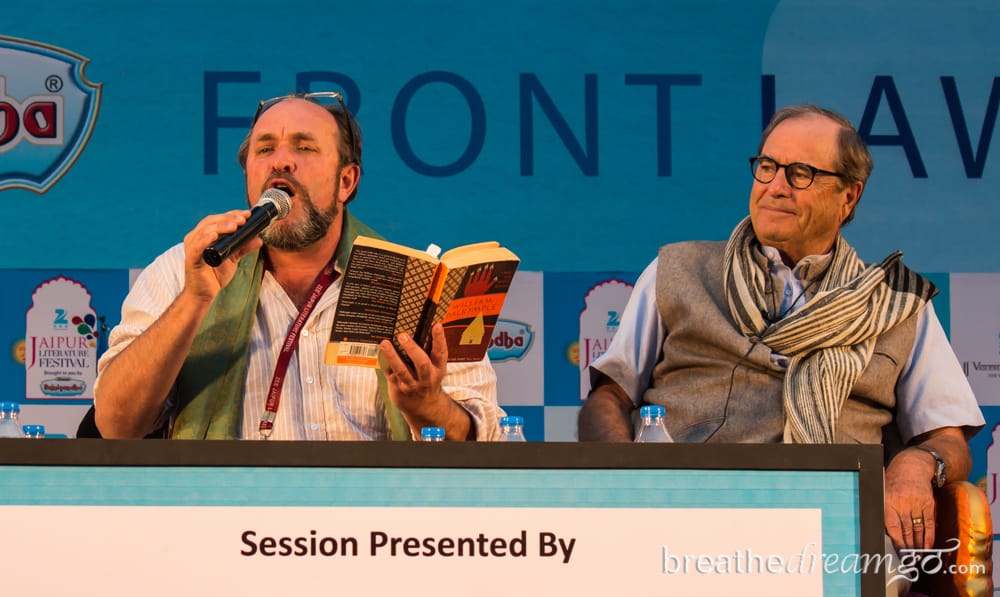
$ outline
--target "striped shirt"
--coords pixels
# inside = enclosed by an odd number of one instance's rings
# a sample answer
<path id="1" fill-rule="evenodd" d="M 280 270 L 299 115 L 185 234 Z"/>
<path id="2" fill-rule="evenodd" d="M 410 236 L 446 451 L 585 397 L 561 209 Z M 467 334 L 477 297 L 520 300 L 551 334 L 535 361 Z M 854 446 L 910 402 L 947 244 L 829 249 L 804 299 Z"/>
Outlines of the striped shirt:
<path id="1" fill-rule="evenodd" d="M 376 370 L 364 367 L 325 365 L 324 356 L 341 287 L 340 278 L 323 295 L 301 331 L 298 348 L 292 358 L 287 371 L 271 438 L 277 440 L 389 440 L 390 431 L 378 391 Z M 240 438 L 258 439 L 258 426 L 277 359 L 289 329 L 298 314 L 298 309 L 270 273 L 265 271 L 251 337 L 250 354 L 242 411 Z M 157 320 L 181 292 L 184 282 L 184 247 L 179 243 L 160 256 L 140 274 L 123 304 L 121 322 L 110 332 L 108 349 L 98 362 L 98 377 L 110 361 Z M 493 440 L 499 435 L 498 420 L 503 414 L 497 405 L 496 374 L 486 358 L 477 363 L 449 363 L 442 389 L 471 415 L 478 440 Z"/>

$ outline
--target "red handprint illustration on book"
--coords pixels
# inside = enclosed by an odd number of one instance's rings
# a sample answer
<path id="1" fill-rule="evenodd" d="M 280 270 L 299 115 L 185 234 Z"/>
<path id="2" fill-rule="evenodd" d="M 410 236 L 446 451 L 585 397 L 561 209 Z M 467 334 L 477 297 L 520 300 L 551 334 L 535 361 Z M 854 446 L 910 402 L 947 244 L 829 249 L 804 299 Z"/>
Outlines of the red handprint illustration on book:
<path id="1" fill-rule="evenodd" d="M 494 268 L 493 264 L 489 264 L 473 271 L 466 283 L 465 292 L 465 296 L 473 296 L 485 294 L 496 284 L 497 279 L 493 274 Z"/>

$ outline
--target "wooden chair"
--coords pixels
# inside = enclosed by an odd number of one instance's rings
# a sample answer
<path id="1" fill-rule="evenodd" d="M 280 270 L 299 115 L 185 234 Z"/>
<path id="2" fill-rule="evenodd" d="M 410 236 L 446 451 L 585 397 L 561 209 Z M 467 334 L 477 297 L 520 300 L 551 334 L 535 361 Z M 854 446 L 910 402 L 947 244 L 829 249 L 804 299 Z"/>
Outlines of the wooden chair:
<path id="1" fill-rule="evenodd" d="M 953 481 L 936 491 L 936 512 L 935 548 L 945 550 L 941 571 L 935 574 L 922 574 L 911 590 L 912 595 L 924 594 L 930 597 L 992 597 L 994 588 L 992 569 L 993 530 L 989 503 L 985 494 L 978 486 L 966 481 Z M 958 539 L 959 545 L 955 551 L 953 539 Z M 955 570 L 955 574 L 949 574 L 948 570 Z"/>

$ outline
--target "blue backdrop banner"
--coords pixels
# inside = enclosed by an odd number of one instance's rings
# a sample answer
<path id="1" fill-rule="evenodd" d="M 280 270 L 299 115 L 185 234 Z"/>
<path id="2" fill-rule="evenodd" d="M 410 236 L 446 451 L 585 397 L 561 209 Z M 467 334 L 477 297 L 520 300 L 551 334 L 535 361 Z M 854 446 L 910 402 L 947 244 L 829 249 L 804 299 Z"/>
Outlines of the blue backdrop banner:
<path id="1" fill-rule="evenodd" d="M 997 271 L 1000 257 L 993 247 L 1000 206 L 993 197 L 998 161 L 992 145 L 999 102 L 1000 4 L 958 1 L 944 11 L 932 2 L 676 1 L 624 0 L 613 7 L 593 0 L 485 2 L 288 2 L 280 7 L 258 0 L 207 3 L 176 0 L 152 3 L 5 2 L 0 60 L 0 187 L 18 222 L 0 237 L 0 268 L 124 268 L 144 266 L 207 215 L 245 205 L 246 195 L 235 154 L 258 101 L 296 90 L 342 90 L 364 129 L 365 174 L 353 210 L 390 239 L 413 246 L 452 246 L 494 237 L 523 257 L 523 269 L 538 271 L 640 271 L 663 242 L 696 238 L 724 239 L 746 210 L 750 179 L 746 159 L 755 151 L 764 119 L 778 106 L 802 101 L 830 106 L 854 121 L 873 147 L 876 169 L 847 236 L 870 261 L 902 248 L 910 265 L 922 271 Z"/>

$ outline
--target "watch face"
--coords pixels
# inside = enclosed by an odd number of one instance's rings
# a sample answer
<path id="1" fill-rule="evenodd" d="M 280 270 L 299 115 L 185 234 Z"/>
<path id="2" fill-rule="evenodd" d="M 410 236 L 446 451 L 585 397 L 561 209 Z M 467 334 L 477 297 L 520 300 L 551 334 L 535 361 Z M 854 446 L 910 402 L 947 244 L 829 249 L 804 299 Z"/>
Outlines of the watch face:
<path id="1" fill-rule="evenodd" d="M 934 450 L 921 446 L 917 446 L 917 448 L 926 452 L 933 457 L 937 464 L 933 480 L 934 487 L 940 488 L 943 487 L 946 482 L 946 464 L 939 454 Z"/>
<path id="2" fill-rule="evenodd" d="M 946 481 L 946 467 L 945 463 L 937 453 L 933 454 L 937 463 L 935 474 L 935 485 L 939 488 L 943 487 Z"/>

